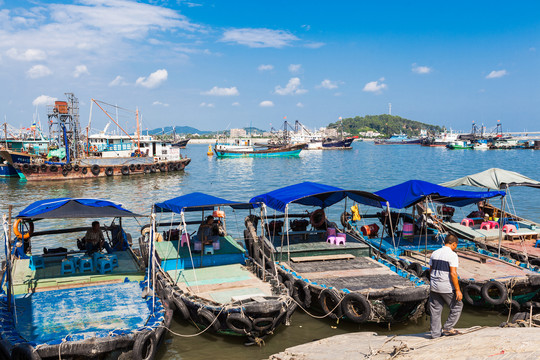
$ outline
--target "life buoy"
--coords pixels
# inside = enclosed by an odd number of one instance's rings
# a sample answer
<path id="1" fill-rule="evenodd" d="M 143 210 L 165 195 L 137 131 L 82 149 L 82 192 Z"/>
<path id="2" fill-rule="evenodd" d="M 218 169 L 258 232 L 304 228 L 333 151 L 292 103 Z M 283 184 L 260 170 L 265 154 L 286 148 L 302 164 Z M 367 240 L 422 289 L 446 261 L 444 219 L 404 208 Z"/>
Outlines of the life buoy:
<path id="1" fill-rule="evenodd" d="M 95 164 L 91 166 L 91 170 L 92 174 L 96 176 L 99 175 L 100 171 L 100 166 L 96 164 Z"/>
<path id="2" fill-rule="evenodd" d="M 42 172 L 46 172 L 47 170 L 47 166 L 46 164 L 42 164 L 40 167 L 40 168 Z"/>
<path id="3" fill-rule="evenodd" d="M 27 343 L 17 344 L 12 350 L 11 353 L 11 359 L 14 360 L 41 360 L 41 357 L 33 346 Z"/>
<path id="4" fill-rule="evenodd" d="M 123 166 L 121 169 L 122 176 L 123 175 L 129 175 L 130 171 L 129 167 L 127 166 Z"/>
<path id="5" fill-rule="evenodd" d="M 259 318 L 255 318 L 253 321 L 253 329 L 260 332 L 263 332 L 271 328 L 272 328 L 274 320 L 272 317 L 263 317 Z"/>
<path id="6" fill-rule="evenodd" d="M 209 327 L 211 331 L 216 332 L 220 329 L 220 323 L 216 316 L 210 311 L 202 307 L 197 311 L 197 314 L 199 321 L 204 327 L 205 329 Z"/>
<path id="7" fill-rule="evenodd" d="M 371 313 L 371 306 L 369 302 L 362 294 L 356 293 L 348 293 L 343 299 L 341 306 L 344 315 L 350 320 L 356 323 L 362 323 L 367 321 Z"/>
<path id="8" fill-rule="evenodd" d="M 95 152 L 99 149 L 96 148 L 98 147 L 94 145 L 94 146 L 91 147 L 91 149 L 94 153 Z"/>
<path id="9" fill-rule="evenodd" d="M 24 232 L 24 238 L 25 240 L 30 238 L 33 234 L 34 230 L 34 225 L 32 221 L 24 221 L 21 219 L 17 219 L 13 225 L 13 231 L 15 236 L 19 239 L 23 239 L 23 234 L 22 236 L 23 231 L 21 231 L 22 227 L 26 224 L 28 224 L 28 225 Z"/>
<path id="10" fill-rule="evenodd" d="M 250 333 L 253 326 L 249 318 L 245 315 L 241 313 L 230 313 L 226 320 L 226 326 L 234 332 L 242 335 L 246 335 Z"/>
<path id="11" fill-rule="evenodd" d="M 324 313 L 328 315 L 328 317 L 334 319 L 338 319 L 342 317 L 342 311 L 340 306 L 338 306 L 339 302 L 340 302 L 341 298 L 337 291 L 333 289 L 327 288 L 320 292 L 318 300 L 319 305 Z"/>
<path id="12" fill-rule="evenodd" d="M 112 176 L 114 172 L 113 168 L 111 167 L 107 167 L 105 171 L 105 174 L 108 176 Z"/>
<path id="13" fill-rule="evenodd" d="M 87 174 L 88 170 L 86 167 L 82 167 L 81 169 L 81 173 L 84 175 Z"/>
<path id="14" fill-rule="evenodd" d="M 138 334 L 133 345 L 133 349 L 132 354 L 134 360 L 152 360 L 154 357 L 157 350 L 157 342 L 156 337 L 154 333 L 148 330 L 147 330 Z"/>
<path id="15" fill-rule="evenodd" d="M 313 227 L 317 229 L 321 227 L 324 223 L 325 224 L 326 217 L 323 209 L 319 209 L 314 211 L 310 214 L 310 222 Z"/>
<path id="16" fill-rule="evenodd" d="M 57 165 L 54 165 L 54 164 L 50 166 L 49 169 L 50 172 L 57 172 L 58 170 L 58 169 Z"/>
<path id="17" fill-rule="evenodd" d="M 308 283 L 298 278 L 293 284 L 293 293 L 292 297 L 298 303 L 305 309 L 309 308 L 311 304 L 311 292 Z"/>
<path id="18" fill-rule="evenodd" d="M 172 296 L 172 300 L 175 306 L 177 311 L 181 316 L 184 320 L 186 320 L 190 318 L 190 314 L 188 309 L 181 296 L 177 296 L 173 294 Z"/>
<path id="19" fill-rule="evenodd" d="M 502 283 L 492 280 L 487 282 L 483 285 L 481 290 L 482 298 L 488 303 L 492 305 L 500 305 L 504 303 L 507 299 L 508 291 L 506 287 Z M 499 297 L 492 297 L 489 292 L 495 290 L 499 293 Z"/>

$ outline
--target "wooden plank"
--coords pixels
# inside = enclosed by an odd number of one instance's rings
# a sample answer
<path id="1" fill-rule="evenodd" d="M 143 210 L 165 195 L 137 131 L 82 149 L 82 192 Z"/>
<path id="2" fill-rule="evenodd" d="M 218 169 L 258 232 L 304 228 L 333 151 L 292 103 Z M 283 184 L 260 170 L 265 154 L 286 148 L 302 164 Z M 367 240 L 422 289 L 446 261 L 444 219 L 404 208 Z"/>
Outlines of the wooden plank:
<path id="1" fill-rule="evenodd" d="M 466 250 L 462 250 L 456 249 L 456 253 L 475 258 L 481 263 L 486 263 L 488 259 L 492 259 L 493 258 L 482 254 L 477 253 Z"/>
<path id="2" fill-rule="evenodd" d="M 291 257 L 291 261 L 296 263 L 301 262 L 319 261 L 344 260 L 354 259 L 355 257 L 354 255 L 350 254 L 332 254 L 330 255 L 306 256 L 307 257 Z"/>

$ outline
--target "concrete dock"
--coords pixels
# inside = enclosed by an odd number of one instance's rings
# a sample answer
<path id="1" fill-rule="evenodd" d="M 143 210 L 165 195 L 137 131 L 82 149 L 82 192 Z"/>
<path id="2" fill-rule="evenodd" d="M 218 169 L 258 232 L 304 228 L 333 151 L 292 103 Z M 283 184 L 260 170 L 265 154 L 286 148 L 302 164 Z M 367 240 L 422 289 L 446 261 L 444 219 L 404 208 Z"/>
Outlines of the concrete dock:
<path id="1" fill-rule="evenodd" d="M 509 328 L 487 327 L 476 327 L 468 329 L 460 329 L 461 335 L 442 337 L 438 339 L 431 339 L 427 333 L 410 335 L 388 336 L 380 336 L 372 332 L 363 332 L 340 335 L 289 348 L 282 352 L 272 355 L 268 360 L 349 360 L 368 359 L 372 360 L 393 359 L 405 360 L 462 359 L 487 359 L 491 360 L 510 359 L 540 359 L 540 327 L 519 327 Z"/>

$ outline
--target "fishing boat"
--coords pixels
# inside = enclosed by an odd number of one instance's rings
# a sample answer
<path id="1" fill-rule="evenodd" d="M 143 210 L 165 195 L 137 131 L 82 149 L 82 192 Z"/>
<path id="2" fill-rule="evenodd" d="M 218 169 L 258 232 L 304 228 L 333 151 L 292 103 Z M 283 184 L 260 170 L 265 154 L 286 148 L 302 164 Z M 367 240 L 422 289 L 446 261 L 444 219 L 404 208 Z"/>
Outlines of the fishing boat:
<path id="1" fill-rule="evenodd" d="M 399 134 L 394 134 L 388 139 L 378 140 L 374 141 L 375 146 L 376 145 L 418 145 L 422 143 L 422 139 L 420 138 L 411 138 L 407 135 L 402 133 Z"/>
<path id="2" fill-rule="evenodd" d="M 475 217 L 465 217 L 461 219 L 446 218 L 441 224 L 449 231 L 457 234 L 461 237 L 475 242 L 481 246 L 486 246 L 493 251 L 514 259 L 523 263 L 528 263 L 535 266 L 540 266 L 540 244 L 536 244 L 540 236 L 540 222 L 526 219 L 515 214 L 508 204 L 513 202 L 503 197 L 499 208 L 489 201 L 479 202 Z M 496 168 L 492 168 L 481 172 L 440 184 L 447 187 L 471 186 L 489 189 L 506 191 L 507 197 L 511 198 L 510 189 L 516 187 L 523 187 L 540 188 L 540 182 L 527 177 L 519 173 Z"/>
<path id="3" fill-rule="evenodd" d="M 428 277 L 429 258 L 432 252 L 443 246 L 446 233 L 440 225 L 440 220 L 431 209 L 437 203 L 442 209 L 441 215 L 448 216 L 453 206 L 461 207 L 491 198 L 505 196 L 504 191 L 494 191 L 480 192 L 456 190 L 419 180 L 411 180 L 374 193 L 388 200 L 390 208 L 401 210 L 390 214 L 381 213 L 370 216 L 364 215 L 361 221 L 347 220 L 351 230 L 381 252 L 403 263 L 403 266 L 423 277 Z M 516 311 L 524 304 L 533 299 L 540 291 L 540 272 L 536 269 L 478 246 L 474 243 L 460 237 L 456 253 L 459 259 L 458 278 L 466 302 L 473 306 L 492 307 L 511 307 Z M 378 218 L 382 231 L 379 237 L 377 223 L 367 224 L 365 219 Z M 413 208 L 412 213 L 401 212 L 408 207 Z"/>
<path id="4" fill-rule="evenodd" d="M 473 149 L 476 150 L 487 150 L 490 148 L 487 142 L 487 140 L 481 140 L 473 143 Z"/>
<path id="5" fill-rule="evenodd" d="M 296 119 L 294 127 L 289 124 L 288 121 L 284 121 L 282 129 L 277 133 L 273 131 L 274 135 L 272 139 L 269 140 L 268 145 L 270 147 L 281 147 L 289 145 L 306 144 L 305 150 L 347 150 L 352 149 L 352 143 L 357 137 L 348 136 L 348 137 L 343 136 L 343 130 L 339 136 L 328 136 L 322 131 L 311 131 Z"/>
<path id="6" fill-rule="evenodd" d="M 458 140 L 458 138 L 459 134 L 454 132 L 451 129 L 450 132 L 445 131 L 437 136 L 431 137 L 426 137 L 424 141 L 423 143 L 422 141 L 422 146 L 434 147 L 444 147 L 450 143 Z"/>
<path id="7" fill-rule="evenodd" d="M 172 145 L 173 147 L 177 147 L 181 149 L 185 149 L 188 143 L 191 139 L 189 138 L 182 139 L 176 140 L 174 137 L 173 140 Z"/>
<path id="8" fill-rule="evenodd" d="M 244 139 L 222 140 L 218 139 L 214 147 L 214 152 L 217 158 L 223 158 L 254 157 L 295 157 L 299 156 L 300 152 L 306 147 L 306 143 L 290 145 L 286 145 L 279 147 L 270 147 L 261 145 L 259 146 L 253 144 L 252 139 Z"/>
<path id="9" fill-rule="evenodd" d="M 384 199 L 371 193 L 353 190 L 347 191 L 336 187 L 310 182 L 303 182 L 253 197 L 249 202 L 258 203 L 285 214 L 271 217 L 262 212 L 260 216 L 267 236 L 261 236 L 256 233 L 257 217 L 246 217 L 246 245 L 252 257 L 269 269 L 276 271 L 281 282 L 287 286 L 298 304 L 306 311 L 316 310 L 326 317 L 337 320 L 342 318 L 356 323 L 375 322 L 389 323 L 406 321 L 421 316 L 428 296 L 429 287 L 424 281 L 412 274 L 395 266 L 385 259 L 372 253 L 371 248 L 351 234 L 347 234 L 326 219 L 325 209 L 347 198 L 359 203 L 380 208 Z M 298 205 L 318 207 L 314 212 L 291 213 L 291 209 Z"/>
<path id="10" fill-rule="evenodd" d="M 122 218 L 140 216 L 111 201 L 95 199 L 59 198 L 38 201 L 28 206 L 17 215 L 13 230 L 17 238 L 12 243 L 9 237 L 10 220 L 5 215 L 3 225 L 5 241 L 6 271 L 0 285 L 0 357 L 10 359 L 81 358 L 91 356 L 117 358 L 125 354 L 135 359 L 154 359 L 158 344 L 171 321 L 173 313 L 168 304 L 155 295 L 151 273 L 147 273 L 142 263 L 131 248 L 131 238 L 122 228 Z M 103 253 L 97 245 L 89 245 L 91 241 L 85 243 L 85 250 L 80 250 L 82 244 L 76 240 L 88 230 L 85 237 L 91 232 L 97 234 L 96 241 L 105 231 L 104 243 L 107 253 Z M 108 226 L 92 225 L 92 230 L 81 220 L 113 217 L 112 223 Z M 66 220 L 67 226 L 59 226 L 58 219 Z M 55 248 L 42 248 L 43 244 L 59 246 Z M 37 225 L 44 226 L 38 230 Z"/>
<path id="11" fill-rule="evenodd" d="M 249 343 L 260 343 L 262 339 L 273 333 L 281 324 L 288 322 L 296 306 L 289 296 L 285 287 L 278 282 L 275 274 L 265 270 L 249 257 L 241 243 L 228 234 L 224 208 L 231 208 L 235 210 L 252 209 L 258 205 L 231 201 L 201 193 L 192 193 L 155 204 L 152 224 L 144 229 L 144 236 L 140 238 L 140 248 L 147 252 L 155 252 L 157 260 L 156 264 L 159 289 L 175 306 L 176 312 L 185 320 L 190 320 L 205 331 L 229 335 L 246 336 Z M 171 214 L 171 218 L 159 223 L 156 216 Z M 210 216 L 202 223 L 198 217 L 201 213 L 204 220 L 205 211 Z M 162 237 L 158 230 L 163 227 L 167 228 Z M 190 220 L 194 211 L 199 220 Z"/>
<path id="12" fill-rule="evenodd" d="M 453 150 L 460 149 L 473 149 L 473 144 L 468 141 L 454 141 L 446 145 L 446 148 L 449 149 Z"/>

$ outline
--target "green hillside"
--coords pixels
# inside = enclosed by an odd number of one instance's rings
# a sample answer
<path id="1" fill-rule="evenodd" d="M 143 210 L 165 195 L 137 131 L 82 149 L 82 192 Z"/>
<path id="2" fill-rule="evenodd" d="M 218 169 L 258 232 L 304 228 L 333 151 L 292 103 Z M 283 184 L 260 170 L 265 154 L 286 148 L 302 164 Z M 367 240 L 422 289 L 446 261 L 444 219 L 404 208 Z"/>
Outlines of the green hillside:
<path id="1" fill-rule="evenodd" d="M 395 133 L 403 133 L 412 136 L 416 136 L 420 134 L 420 130 L 425 129 L 432 133 L 435 132 L 439 132 L 443 130 L 441 126 L 427 124 L 407 119 L 397 116 L 385 114 L 381 115 L 367 115 L 363 117 L 357 116 L 353 118 L 343 118 L 343 130 L 353 135 L 357 135 L 361 132 L 374 131 L 390 136 Z M 328 128 L 340 128 L 342 124 L 339 122 L 328 124 Z"/>

